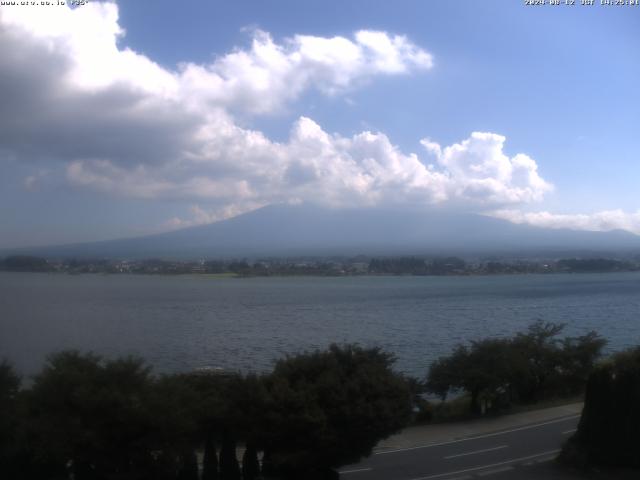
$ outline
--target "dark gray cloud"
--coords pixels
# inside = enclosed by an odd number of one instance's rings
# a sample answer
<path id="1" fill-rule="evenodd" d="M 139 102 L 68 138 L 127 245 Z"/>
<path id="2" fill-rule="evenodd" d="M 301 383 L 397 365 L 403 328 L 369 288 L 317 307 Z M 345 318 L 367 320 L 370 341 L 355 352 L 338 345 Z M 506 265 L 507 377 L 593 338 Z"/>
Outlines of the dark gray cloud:
<path id="1" fill-rule="evenodd" d="M 44 160 L 70 161 L 81 159 L 108 159 L 116 164 L 125 165 L 164 163 L 180 158 L 198 146 L 195 134 L 202 123 L 202 117 L 168 101 L 154 101 L 147 93 L 136 91 L 131 85 L 117 84 L 97 90 L 78 88 L 66 79 L 72 67 L 68 54 L 43 48 L 41 40 L 22 36 L 3 30 L 0 36 L 4 51 L 0 56 L 0 93 L 2 97 L 0 121 L 0 143 L 5 150 L 10 151 L 25 161 Z"/>

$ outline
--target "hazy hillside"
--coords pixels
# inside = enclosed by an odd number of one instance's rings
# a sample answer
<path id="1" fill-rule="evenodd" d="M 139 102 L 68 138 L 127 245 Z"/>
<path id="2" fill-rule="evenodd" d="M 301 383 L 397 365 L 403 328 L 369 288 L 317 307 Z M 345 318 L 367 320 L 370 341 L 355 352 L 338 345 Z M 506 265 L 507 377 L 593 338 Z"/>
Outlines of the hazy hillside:
<path id="1" fill-rule="evenodd" d="M 610 252 L 640 248 L 640 237 L 624 231 L 596 232 L 545 229 L 511 223 L 503 220 L 472 214 L 454 214 L 443 211 L 418 211 L 369 209 L 331 210 L 305 205 L 278 205 L 264 208 L 220 222 L 159 234 L 135 238 L 81 244 L 25 249 L 21 251 L 48 256 L 150 257 L 164 257 L 185 258 L 272 255 L 276 256 L 352 254 L 452 254 L 583 251 Z"/>

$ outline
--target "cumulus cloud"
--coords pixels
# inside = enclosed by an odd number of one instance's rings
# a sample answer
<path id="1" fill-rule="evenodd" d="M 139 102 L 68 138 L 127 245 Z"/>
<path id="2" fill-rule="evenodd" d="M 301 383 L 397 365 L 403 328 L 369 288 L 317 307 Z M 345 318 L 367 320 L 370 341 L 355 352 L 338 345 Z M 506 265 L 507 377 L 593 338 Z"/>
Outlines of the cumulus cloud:
<path id="1" fill-rule="evenodd" d="M 534 212 L 526 212 L 510 209 L 501 209 L 489 213 L 489 215 L 519 224 L 527 224 L 544 228 L 600 231 L 625 230 L 640 235 L 640 211 L 634 212 L 625 212 L 619 209 L 613 210 L 596 212 L 591 214 L 554 214 L 546 211 Z"/>
<path id="2" fill-rule="evenodd" d="M 232 124 L 217 130 L 214 137 L 204 141 L 201 153 L 188 161 L 172 162 L 164 166 L 123 168 L 107 160 L 90 160 L 71 162 L 67 168 L 68 178 L 76 184 L 115 194 L 146 198 L 193 198 L 239 202 L 251 201 L 262 204 L 300 200 L 340 207 L 347 206 L 409 203 L 427 205 L 449 201 L 464 203 L 476 207 L 521 203 L 539 198 L 551 187 L 537 175 L 535 162 L 520 154 L 510 159 L 502 151 L 502 137 L 475 133 L 469 139 L 444 149 L 435 166 L 426 164 L 415 154 L 405 154 L 382 133 L 362 132 L 349 138 L 327 133 L 313 120 L 303 117 L 294 124 L 287 143 L 274 143 L 260 133 L 242 129 Z M 468 145 L 472 151 L 467 160 L 459 149 Z"/>
<path id="3" fill-rule="evenodd" d="M 265 206 L 264 204 L 254 203 L 250 202 L 245 204 L 241 204 L 229 205 L 221 208 L 210 210 L 205 209 L 196 204 L 190 206 L 188 218 L 173 217 L 166 221 L 162 226 L 162 230 L 172 230 L 201 225 L 212 223 L 218 221 L 227 219 L 259 208 Z"/>
<path id="4" fill-rule="evenodd" d="M 543 179 L 539 174 L 536 162 L 528 156 L 521 153 L 509 158 L 504 152 L 505 137 L 494 133 L 474 132 L 468 139 L 444 148 L 427 138 L 420 141 L 426 150 L 436 157 L 439 163 L 448 173 L 452 181 L 450 196 L 489 203 L 521 203 L 541 200 L 545 194 L 552 189 L 552 185 Z"/>
<path id="5" fill-rule="evenodd" d="M 338 207 L 348 205 L 463 203 L 474 208 L 498 207 L 540 200 L 552 187 L 538 173 L 536 162 L 525 154 L 507 155 L 504 151 L 506 139 L 497 134 L 475 132 L 468 138 L 447 147 L 423 139 L 424 155 L 403 151 L 382 132 L 365 131 L 348 137 L 327 132 L 313 120 L 303 116 L 293 123 L 288 140 L 276 143 L 261 132 L 240 125 L 236 118 L 276 113 L 312 88 L 326 95 L 340 95 L 379 75 L 397 75 L 432 68 L 432 56 L 404 36 L 362 29 L 349 38 L 299 35 L 277 42 L 266 32 L 255 30 L 250 47 L 219 56 L 208 64 L 183 63 L 176 71 L 161 66 L 145 56 L 120 45 L 124 37 L 115 3 L 94 2 L 80 8 L 55 8 L 1 7 L 0 12 L 0 40 L 4 48 L 0 56 L 0 90 L 2 98 L 0 121 L 0 142 L 6 155 L 39 168 L 63 168 L 68 181 L 75 186 L 119 196 L 204 202 L 208 207 L 192 209 L 190 220 L 171 219 L 173 226 L 204 223 L 274 202 L 309 201 Z"/>
<path id="6" fill-rule="evenodd" d="M 119 48 L 118 44 L 125 34 L 118 22 L 118 9 L 115 3 L 94 2 L 81 8 L 3 7 L 1 16 L 4 33 L 24 35 L 48 49 L 50 53 L 64 53 L 65 67 L 64 80 L 83 90 L 93 92 L 119 84 L 128 86 L 134 90 L 185 103 L 197 108 L 213 105 L 256 113 L 271 113 L 311 87 L 328 94 L 342 92 L 371 77 L 381 74 L 401 74 L 420 69 L 430 69 L 433 64 L 432 56 L 401 35 L 391 35 L 385 32 L 362 30 L 355 33 L 353 38 L 296 35 L 277 44 L 269 33 L 256 29 L 249 49 L 239 49 L 216 58 L 211 64 L 182 63 L 178 71 L 172 72 L 128 48 Z"/>
<path id="7" fill-rule="evenodd" d="M 431 68 L 433 63 L 432 56 L 412 43 L 404 36 L 391 36 L 385 32 L 364 30 L 356 32 L 353 39 L 338 36 L 329 38 L 305 35 L 297 35 L 278 45 L 267 32 L 255 30 L 250 50 L 239 50 L 218 58 L 210 65 L 183 64 L 179 77 L 183 91 L 187 96 L 232 109 L 261 114 L 279 110 L 284 104 L 297 98 L 306 90 L 313 87 L 326 94 L 332 95 L 345 91 L 375 75 L 384 74 L 403 74 L 414 70 Z"/>

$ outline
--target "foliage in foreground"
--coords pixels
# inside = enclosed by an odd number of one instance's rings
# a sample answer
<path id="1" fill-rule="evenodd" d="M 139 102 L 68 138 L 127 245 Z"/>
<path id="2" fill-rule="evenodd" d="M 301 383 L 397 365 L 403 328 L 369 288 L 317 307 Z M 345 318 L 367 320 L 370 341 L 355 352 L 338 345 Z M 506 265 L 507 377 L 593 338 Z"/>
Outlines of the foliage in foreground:
<path id="1" fill-rule="evenodd" d="M 295 478 L 296 465 L 336 467 L 357 461 L 370 453 L 377 441 L 399 430 L 409 422 L 411 413 L 410 391 L 404 379 L 390 371 L 391 356 L 377 349 L 364 350 L 353 346 L 342 348 L 333 345 L 328 351 L 286 358 L 276 364 L 273 374 L 267 379 L 266 388 L 270 392 L 266 427 L 261 442 L 265 447 L 270 460 L 275 467 L 287 471 Z"/>
<path id="2" fill-rule="evenodd" d="M 204 453 L 201 479 L 252 480 L 260 474 L 259 452 L 264 452 L 262 474 L 266 478 L 334 478 L 333 469 L 367 455 L 378 441 L 400 429 L 408 422 L 411 410 L 410 390 L 404 378 L 391 370 L 393 358 L 381 350 L 335 345 L 326 350 L 292 356 L 279 361 L 271 374 L 259 377 L 254 375 L 195 373 L 155 377 L 143 360 L 132 358 L 105 360 L 92 354 L 67 351 L 52 355 L 29 389 L 19 390 L 20 381 L 8 364 L 0 363 L 0 461 L 3 479 L 61 479 L 73 474 L 75 479 L 197 480 L 200 476 L 196 451 Z M 238 444 L 243 445 L 245 452 L 240 465 L 235 449 Z"/>
<path id="3" fill-rule="evenodd" d="M 602 465 L 640 468 L 640 346 L 617 354 L 609 361 L 599 366 L 591 375 L 588 381 L 583 412 L 576 434 L 565 444 L 561 457 L 565 462 L 580 466 L 595 465 Z"/>
<path id="4" fill-rule="evenodd" d="M 595 331 L 579 337 L 557 338 L 565 326 L 538 321 L 531 325 L 526 332 L 519 333 L 510 338 L 494 338 L 471 342 L 470 345 L 458 345 L 451 355 L 439 358 L 431 365 L 426 382 L 426 390 L 445 399 L 451 391 L 463 391 L 470 395 L 470 413 L 480 413 L 488 408 L 498 408 L 517 403 L 533 403 L 550 398 L 574 395 L 582 391 L 588 377 L 606 342 Z"/>
<path id="5" fill-rule="evenodd" d="M 9 479 L 64 479 L 73 474 L 75 479 L 188 480 L 317 479 L 336 478 L 335 469 L 369 454 L 376 443 L 408 424 L 421 384 L 392 371 L 393 357 L 382 350 L 333 345 L 329 349 L 286 357 L 278 362 L 270 374 L 262 376 L 203 372 L 155 376 L 142 360 L 129 357 L 106 360 L 92 354 L 67 351 L 52 355 L 29 388 L 20 389 L 20 380 L 7 362 L 0 363 L 0 476 Z M 490 404 L 501 406 L 515 402 L 526 403 L 581 392 L 605 343 L 595 332 L 579 337 L 559 338 L 562 325 L 538 322 L 511 338 L 487 339 L 456 347 L 452 354 L 432 363 L 427 382 L 428 390 L 445 398 L 453 390 L 468 392 L 472 412 L 477 413 Z M 638 419 L 632 408 L 640 399 L 640 350 L 617 356 L 613 362 L 599 368 L 589 381 L 588 402 L 578 435 L 573 441 L 590 461 L 630 462 L 638 456 Z M 610 438 L 620 438 L 630 449 L 622 449 Z M 238 445 L 244 452 L 241 458 L 236 454 Z"/>

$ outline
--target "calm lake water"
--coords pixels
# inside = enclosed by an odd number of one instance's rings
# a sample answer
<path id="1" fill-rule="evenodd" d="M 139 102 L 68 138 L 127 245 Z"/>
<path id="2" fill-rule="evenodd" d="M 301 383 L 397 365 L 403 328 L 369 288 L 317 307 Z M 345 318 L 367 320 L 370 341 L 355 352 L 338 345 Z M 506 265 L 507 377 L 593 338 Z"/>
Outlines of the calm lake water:
<path id="1" fill-rule="evenodd" d="M 90 350 L 108 356 L 131 353 L 145 357 L 157 371 L 183 371 L 205 366 L 257 371 L 269 369 L 277 357 L 307 349 L 323 348 L 332 342 L 357 342 L 365 346 L 379 346 L 396 353 L 398 370 L 422 377 L 433 359 L 448 352 L 457 343 L 482 337 L 510 335 L 538 319 L 569 324 L 565 333 L 575 335 L 595 329 L 608 339 L 610 351 L 640 343 L 640 273 L 463 277 L 379 277 L 222 279 L 200 276 L 66 275 L 62 274 L 0 273 L 0 357 L 8 357 L 23 375 L 37 372 L 48 353 L 67 348 Z"/>

